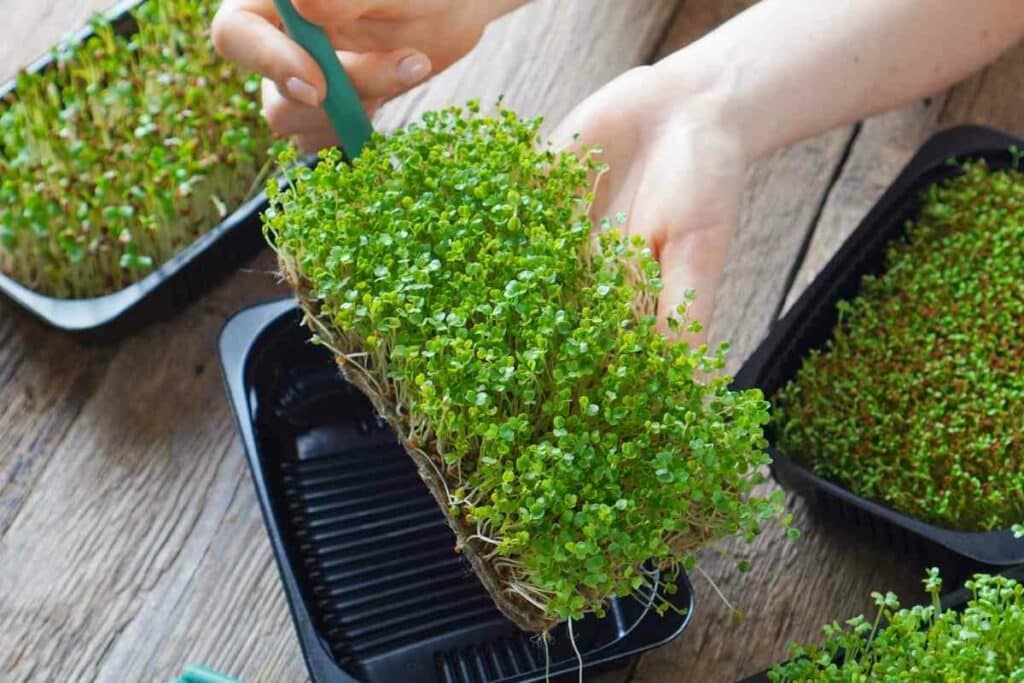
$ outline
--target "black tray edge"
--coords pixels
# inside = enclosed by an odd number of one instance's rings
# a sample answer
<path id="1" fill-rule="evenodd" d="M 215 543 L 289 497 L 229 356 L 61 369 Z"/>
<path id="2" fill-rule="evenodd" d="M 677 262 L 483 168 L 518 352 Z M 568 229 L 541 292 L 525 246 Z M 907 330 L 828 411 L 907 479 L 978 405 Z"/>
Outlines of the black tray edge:
<path id="1" fill-rule="evenodd" d="M 774 324 L 766 337 L 735 376 L 734 385 L 740 389 L 759 386 L 767 368 L 791 334 L 810 317 L 819 299 L 828 295 L 835 277 L 873 236 L 875 225 L 905 199 L 924 174 L 947 162 L 952 157 L 962 157 L 985 152 L 1004 151 L 1013 146 L 1024 147 L 1024 138 L 989 127 L 963 124 L 936 133 L 923 144 L 894 181 L 785 315 Z M 1010 566 L 1024 562 L 1024 541 L 1015 540 L 1010 529 L 987 532 L 967 532 L 945 529 L 925 522 L 859 496 L 840 485 L 821 478 L 797 462 L 771 449 L 773 457 L 772 472 L 778 483 L 809 499 L 823 493 L 912 534 L 925 542 L 942 548 L 970 561 L 992 566 Z"/>
<path id="2" fill-rule="evenodd" d="M 269 532 L 268 537 L 278 571 L 285 586 L 284 592 L 306 666 L 313 681 L 330 681 L 338 683 L 359 683 L 334 663 L 327 647 L 318 637 L 312 617 L 299 597 L 300 593 L 299 584 L 287 560 L 287 551 L 283 542 L 284 535 L 271 511 L 271 503 L 266 482 L 258 460 L 255 436 L 251 423 L 241 417 L 250 414 L 249 398 L 246 394 L 244 381 L 249 349 L 254 340 L 259 337 L 270 323 L 297 306 L 293 299 L 283 299 L 246 308 L 234 314 L 226 321 L 218 341 L 219 356 L 224 380 L 250 473 L 253 479 L 263 521 Z"/>

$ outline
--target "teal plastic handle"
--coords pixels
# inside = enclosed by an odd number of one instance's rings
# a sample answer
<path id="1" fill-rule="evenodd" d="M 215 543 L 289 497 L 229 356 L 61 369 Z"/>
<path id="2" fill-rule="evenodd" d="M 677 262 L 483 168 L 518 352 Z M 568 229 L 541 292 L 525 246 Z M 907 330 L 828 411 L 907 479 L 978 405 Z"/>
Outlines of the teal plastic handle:
<path id="1" fill-rule="evenodd" d="M 322 106 L 334 130 L 342 144 L 342 148 L 349 161 L 357 157 L 373 132 L 372 124 L 367 116 L 353 84 L 338 59 L 333 46 L 323 29 L 303 18 L 295 9 L 290 0 L 274 0 L 278 12 L 289 35 L 310 54 L 320 67 L 325 77 L 327 88 L 327 94 Z"/>
<path id="2" fill-rule="evenodd" d="M 197 665 L 190 665 L 185 670 L 182 677 L 171 683 L 242 683 L 237 679 L 231 678 L 218 673 L 205 667 Z"/>

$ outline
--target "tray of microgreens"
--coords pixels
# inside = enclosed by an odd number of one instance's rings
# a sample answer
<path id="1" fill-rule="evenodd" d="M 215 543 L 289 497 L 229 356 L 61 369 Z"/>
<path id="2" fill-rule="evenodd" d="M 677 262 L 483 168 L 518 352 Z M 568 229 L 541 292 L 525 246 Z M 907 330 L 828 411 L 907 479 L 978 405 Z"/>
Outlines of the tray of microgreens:
<path id="1" fill-rule="evenodd" d="M 226 383 L 298 639 L 313 683 L 390 683 L 407 680 L 422 683 L 519 683 L 590 674 L 604 668 L 627 666 L 630 657 L 678 638 L 693 618 L 695 599 L 684 572 L 674 577 L 674 592 L 663 591 L 661 572 L 649 565 L 641 568 L 647 584 L 628 595 L 607 600 L 604 617 L 590 616 L 553 627 L 543 639 L 516 627 L 497 607 L 456 547 L 457 539 L 394 433 L 361 392 L 341 376 L 330 350 L 311 343 L 309 331 L 300 325 L 302 312 L 292 299 L 257 305 L 235 315 L 225 326 L 220 339 L 220 355 Z"/>
<path id="2" fill-rule="evenodd" d="M 726 349 L 672 342 L 656 327 L 655 302 L 661 287 L 658 264 L 643 241 L 607 224 L 595 233 L 589 216 L 593 177 L 604 169 L 593 153 L 558 152 L 540 142 L 540 119 L 525 119 L 508 110 L 485 116 L 474 102 L 436 112 L 387 137 L 377 135 L 349 167 L 336 149 L 323 152 L 317 167 L 296 169 L 284 191 L 272 184 L 264 226 L 285 277 L 295 289 L 315 340 L 332 351 L 346 380 L 361 390 L 388 422 L 456 535 L 457 545 L 500 610 L 521 629 L 541 633 L 590 613 L 604 616 L 609 599 L 651 589 L 648 568 L 658 569 L 663 589 L 671 594 L 674 574 L 694 566 L 697 550 L 731 534 L 753 539 L 765 521 L 784 518 L 780 495 L 766 500 L 751 493 L 767 460 L 763 431 L 769 408 L 758 389 L 734 390 L 723 373 Z M 700 326 L 686 317 L 687 298 L 670 319 L 670 336 Z"/>
<path id="3" fill-rule="evenodd" d="M 1024 540 L 1020 539 L 1024 517 L 1024 430 L 1020 408 L 1024 400 L 1024 252 L 1024 183 L 1018 137 L 971 125 L 946 131 L 927 142 L 840 250 L 737 375 L 737 387 L 759 386 L 773 402 L 774 416 L 768 431 L 777 479 L 818 503 L 818 509 L 905 551 L 966 568 L 973 563 L 1007 566 L 1024 562 Z"/>
<path id="4" fill-rule="evenodd" d="M 971 681 L 975 683 L 998 683 L 1024 680 L 1024 572 L 1019 568 L 998 575 L 976 573 L 961 589 L 940 598 L 942 583 L 937 567 L 927 571 L 923 584 L 932 601 L 928 604 L 902 609 L 896 595 L 890 592 L 871 594 L 878 610 L 872 620 L 859 615 L 842 623 L 834 622 L 824 627 L 822 644 L 812 646 L 791 646 L 792 660 L 747 679 L 743 683 L 819 683 L 851 681 Z"/>
<path id="5" fill-rule="evenodd" d="M 260 118 L 255 92 L 259 82 L 216 57 L 208 31 L 216 3 L 206 0 L 126 3 L 53 49 L 0 91 L 0 292 L 52 326 L 96 337 L 111 337 L 175 311 L 261 247 L 258 213 L 265 201 L 261 191 L 269 170 L 273 140 Z"/>

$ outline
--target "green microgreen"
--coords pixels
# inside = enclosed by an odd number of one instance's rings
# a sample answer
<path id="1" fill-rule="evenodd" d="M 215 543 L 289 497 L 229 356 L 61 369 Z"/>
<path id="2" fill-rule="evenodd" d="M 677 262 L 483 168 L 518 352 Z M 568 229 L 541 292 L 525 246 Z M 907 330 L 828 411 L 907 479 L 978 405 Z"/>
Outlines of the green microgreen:
<path id="1" fill-rule="evenodd" d="M 79 44 L 62 44 L 53 50 L 53 65 L 36 73 L 19 73 L 14 90 L 0 101 L 0 271 L 39 292 L 65 298 L 91 297 L 115 291 L 141 278 L 219 222 L 263 184 L 273 138 L 261 121 L 255 96 L 260 82 L 219 59 L 211 46 L 209 26 L 217 3 L 206 0 L 162 0 L 143 3 L 130 14 L 138 30 L 126 36 L 106 19 L 93 20 L 94 35 Z"/>
<path id="2" fill-rule="evenodd" d="M 995 683 L 1024 680 L 1024 585 L 1008 577 L 979 574 L 965 584 L 973 595 L 963 610 L 942 610 L 939 599 L 940 581 L 937 569 L 930 569 L 924 580 L 925 588 L 932 598 L 931 604 L 901 609 L 895 594 L 872 594 L 879 611 L 873 622 L 859 616 L 840 624 L 836 621 L 824 628 L 825 642 L 819 647 L 792 647 L 793 660 L 770 670 L 769 679 L 776 683 L 870 681 L 968 681 L 980 683 Z"/>
<path id="3" fill-rule="evenodd" d="M 982 160 L 965 163 L 956 177 L 932 186 L 923 194 L 919 216 L 907 226 L 907 237 L 889 246 L 883 275 L 864 277 L 860 294 L 839 304 L 840 319 L 825 350 L 808 355 L 794 379 L 775 396 L 778 448 L 811 465 L 818 474 L 838 481 L 855 492 L 932 523 L 961 530 L 1005 529 L 1024 519 L 1024 433 L 1020 415 L 1024 395 L 1024 255 L 1024 174 L 1016 170 L 990 170 Z"/>
<path id="4" fill-rule="evenodd" d="M 704 544 L 732 533 L 754 538 L 765 519 L 778 517 L 782 502 L 747 496 L 767 460 L 763 431 L 768 407 L 759 391 L 733 391 L 723 373 L 726 350 L 671 343 L 656 329 L 655 303 L 661 287 L 658 264 L 640 237 L 627 238 L 611 227 L 595 232 L 588 216 L 594 176 L 604 170 L 592 154 L 560 153 L 539 144 L 540 119 L 522 119 L 509 111 L 485 117 L 474 103 L 433 113 L 385 138 L 378 133 L 350 167 L 336 150 L 325 151 L 317 168 L 293 171 L 290 188 L 278 193 L 274 186 L 264 225 L 288 279 L 296 286 L 318 340 L 336 351 L 342 369 L 376 400 L 409 449 L 422 454 L 444 481 L 449 515 L 472 532 L 459 540 L 486 560 L 501 579 L 506 597 L 551 619 L 578 618 L 590 611 L 601 613 L 608 597 L 648 593 L 647 560 L 671 575 Z M 673 318 L 673 328 L 685 325 L 690 292 Z"/>

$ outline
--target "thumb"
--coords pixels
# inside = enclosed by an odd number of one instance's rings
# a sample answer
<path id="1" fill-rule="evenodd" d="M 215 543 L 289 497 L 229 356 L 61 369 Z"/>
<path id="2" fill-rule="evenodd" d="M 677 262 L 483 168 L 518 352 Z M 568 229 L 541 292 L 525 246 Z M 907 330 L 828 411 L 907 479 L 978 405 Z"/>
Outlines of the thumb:
<path id="1" fill-rule="evenodd" d="M 364 100 L 388 100 L 401 94 L 424 80 L 430 75 L 432 68 L 430 59 L 423 53 L 413 49 L 406 48 L 387 52 L 369 52 L 365 53 L 339 52 L 339 57 L 354 86 Z"/>

